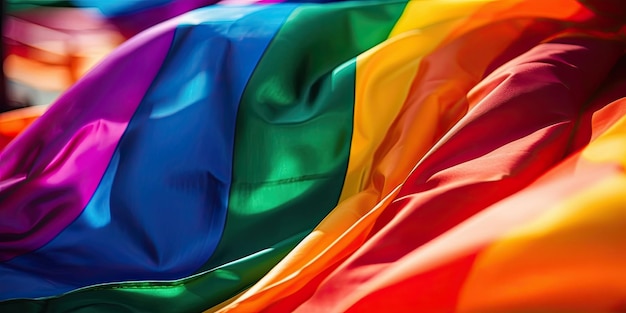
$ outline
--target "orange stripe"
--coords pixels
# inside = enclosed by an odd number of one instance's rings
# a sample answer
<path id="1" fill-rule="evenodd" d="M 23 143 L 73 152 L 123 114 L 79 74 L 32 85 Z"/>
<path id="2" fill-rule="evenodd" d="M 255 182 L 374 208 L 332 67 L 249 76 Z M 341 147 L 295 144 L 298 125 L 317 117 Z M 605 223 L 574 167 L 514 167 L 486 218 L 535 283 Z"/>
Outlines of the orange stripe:
<path id="1" fill-rule="evenodd" d="M 526 199 L 530 201 L 539 199 L 538 203 L 528 202 L 522 206 L 509 206 L 502 209 L 509 214 L 526 211 L 539 211 L 543 214 L 529 221 L 515 217 L 518 227 L 509 227 L 510 231 L 500 230 L 504 234 L 480 254 L 465 285 L 459 301 L 458 312 L 606 312 L 623 309 L 626 296 L 626 268 L 622 265 L 626 256 L 626 234 L 623 230 L 626 226 L 626 215 L 623 210 L 626 200 L 626 176 L 623 169 L 626 164 L 626 117 L 622 116 L 610 129 L 599 136 L 577 155 L 571 158 L 548 175 L 557 187 L 566 191 L 555 192 L 554 188 L 543 188 L 543 193 Z M 587 186 L 584 188 L 565 188 L 573 183 Z M 560 201 L 553 205 L 551 200 L 556 196 Z M 545 182 L 545 177 L 534 185 Z M 485 297 L 485 290 L 489 290 L 489 296 Z"/>

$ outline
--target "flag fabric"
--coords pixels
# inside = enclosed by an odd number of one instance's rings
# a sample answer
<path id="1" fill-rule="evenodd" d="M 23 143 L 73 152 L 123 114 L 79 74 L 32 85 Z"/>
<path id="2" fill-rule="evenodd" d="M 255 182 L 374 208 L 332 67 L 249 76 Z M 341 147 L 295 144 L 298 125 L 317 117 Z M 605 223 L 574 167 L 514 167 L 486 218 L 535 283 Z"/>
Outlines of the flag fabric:
<path id="1" fill-rule="evenodd" d="M 620 312 L 626 309 L 625 219 L 626 157 L 626 6 L 619 1 L 531 0 L 418 0 L 212 5 L 172 18 L 129 39 L 77 82 L 14 140 L 19 118 L 0 118 L 0 125 L 14 125 L 0 157 L 0 312 Z"/>

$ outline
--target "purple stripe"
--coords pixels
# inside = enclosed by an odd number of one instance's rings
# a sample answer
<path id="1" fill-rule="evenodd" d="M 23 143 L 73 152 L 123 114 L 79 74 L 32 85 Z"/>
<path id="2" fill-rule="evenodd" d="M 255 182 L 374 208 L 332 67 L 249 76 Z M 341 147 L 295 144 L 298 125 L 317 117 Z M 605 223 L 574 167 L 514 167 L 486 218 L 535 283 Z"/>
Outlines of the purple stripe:
<path id="1" fill-rule="evenodd" d="M 131 118 L 152 82 L 167 54 L 174 35 L 175 23 L 167 22 L 139 35 L 121 46 L 68 91 L 39 119 L 20 136 L 5 148 L 0 155 L 0 262 L 37 249 L 52 239 L 79 215 L 90 199 L 99 183 L 115 149 Z"/>

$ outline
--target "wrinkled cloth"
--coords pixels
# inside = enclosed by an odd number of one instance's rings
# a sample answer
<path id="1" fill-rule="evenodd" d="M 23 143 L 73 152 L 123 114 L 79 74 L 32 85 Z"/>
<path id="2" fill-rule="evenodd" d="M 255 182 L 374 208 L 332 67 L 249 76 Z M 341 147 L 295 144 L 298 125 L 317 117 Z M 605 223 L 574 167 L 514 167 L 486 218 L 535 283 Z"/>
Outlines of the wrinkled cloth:
<path id="1" fill-rule="evenodd" d="M 71 312 L 79 309 L 109 312 L 621 312 L 626 302 L 625 219 L 626 157 L 626 6 L 618 1 L 427 0 L 423 1 L 362 1 L 229 5 L 212 5 L 172 18 L 129 39 L 93 68 L 0 152 L 0 312 Z"/>

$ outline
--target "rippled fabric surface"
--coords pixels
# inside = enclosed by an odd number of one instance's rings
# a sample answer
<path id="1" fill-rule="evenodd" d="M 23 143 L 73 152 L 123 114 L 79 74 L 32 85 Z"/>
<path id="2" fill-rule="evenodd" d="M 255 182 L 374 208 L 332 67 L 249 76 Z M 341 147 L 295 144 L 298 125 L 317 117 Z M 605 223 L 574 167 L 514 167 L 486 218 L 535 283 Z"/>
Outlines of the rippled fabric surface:
<path id="1" fill-rule="evenodd" d="M 626 299 L 624 192 L 626 149 L 626 6 L 618 1 L 427 0 L 423 1 L 348 1 L 332 3 L 222 4 L 204 7 L 150 28 L 127 41 L 78 82 L 27 128 L 38 112 L 0 116 L 0 134 L 10 142 L 0 154 L 0 312 L 554 312 L 622 312 Z"/>

